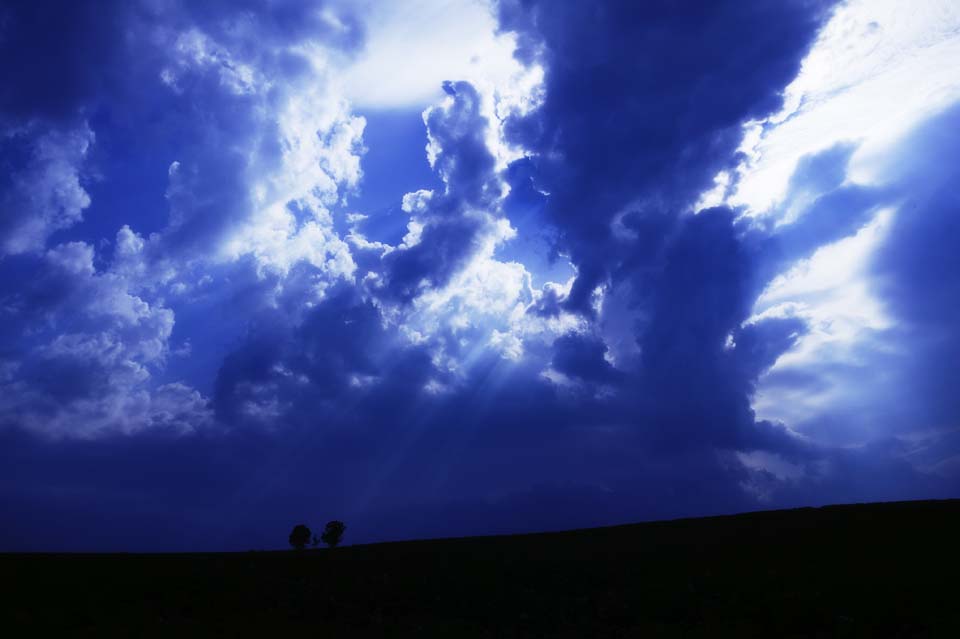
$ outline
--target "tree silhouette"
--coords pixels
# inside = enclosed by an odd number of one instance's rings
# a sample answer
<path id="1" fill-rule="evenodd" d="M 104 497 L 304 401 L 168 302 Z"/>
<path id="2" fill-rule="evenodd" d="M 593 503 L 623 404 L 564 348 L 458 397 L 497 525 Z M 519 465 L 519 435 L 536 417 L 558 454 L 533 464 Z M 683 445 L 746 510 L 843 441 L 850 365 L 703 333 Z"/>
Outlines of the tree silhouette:
<path id="1" fill-rule="evenodd" d="M 305 524 L 299 524 L 294 527 L 289 536 L 289 544 L 298 550 L 302 550 L 309 542 L 311 538 L 311 531 Z"/>
<path id="2" fill-rule="evenodd" d="M 344 533 L 346 527 L 344 523 L 338 520 L 334 520 L 327 523 L 325 528 L 321 536 L 322 541 L 332 548 L 339 544 Z"/>

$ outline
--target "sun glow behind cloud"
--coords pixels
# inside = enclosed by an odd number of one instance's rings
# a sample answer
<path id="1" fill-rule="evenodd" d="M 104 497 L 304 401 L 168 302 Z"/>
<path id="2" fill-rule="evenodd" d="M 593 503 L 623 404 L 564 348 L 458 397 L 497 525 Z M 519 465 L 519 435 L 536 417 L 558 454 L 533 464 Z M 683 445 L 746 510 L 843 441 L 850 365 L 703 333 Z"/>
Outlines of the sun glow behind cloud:
<path id="1" fill-rule="evenodd" d="M 799 425 L 831 409 L 850 387 L 840 379 L 832 379 L 817 390 L 805 389 L 797 393 L 781 387 L 769 388 L 764 383 L 765 378 L 792 371 L 813 374 L 821 367 L 828 368 L 832 363 L 841 366 L 866 367 L 857 352 L 864 343 L 870 343 L 878 332 L 891 328 L 894 324 L 882 302 L 872 291 L 869 269 L 873 252 L 884 242 L 896 212 L 889 209 L 877 212 L 871 221 L 854 235 L 822 248 L 774 280 L 756 302 L 754 321 L 770 317 L 801 317 L 809 324 L 809 332 L 799 338 L 794 348 L 782 355 L 759 383 L 753 405 L 759 417 Z"/>
<path id="2" fill-rule="evenodd" d="M 20 483 L 50 488 L 49 512 L 59 509 L 56 482 L 74 482 L 69 466 L 81 438 L 109 464 L 162 465 L 169 511 L 202 521 L 211 502 L 291 518 L 308 496 L 373 520 L 412 503 L 440 507 L 483 496 L 503 527 L 573 525 L 890 495 L 889 468 L 901 468 L 906 496 L 944 493 L 921 472 L 954 468 L 957 448 L 946 440 L 957 412 L 940 386 L 951 376 L 951 320 L 951 190 L 951 126 L 915 133 L 960 100 L 960 17 L 955 2 L 848 2 L 830 16 L 831 2 L 742 0 L 693 4 L 678 12 L 672 3 L 447 0 L 211 3 L 141 1 L 113 5 L 113 22 L 81 3 L 64 5 L 60 23 L 27 4 L 0 10 L 0 52 L 32 57 L 39 70 L 25 75 L 9 54 L 0 63 L 16 92 L 0 90 L 0 169 L 0 301 L 0 434 L 12 452 L 0 447 L 0 502 L 21 500 Z M 137 509 L 158 486 L 127 492 L 123 465 L 91 477 L 85 491 Z M 178 478 L 210 476 L 212 466 L 223 483 Z"/>
<path id="3" fill-rule="evenodd" d="M 343 70 L 344 93 L 358 109 L 384 109 L 416 106 L 423 107 L 442 98 L 441 83 L 451 80 L 468 80 L 475 84 L 505 87 L 511 77 L 523 70 L 513 58 L 514 42 L 510 35 L 496 35 L 496 24 L 489 3 L 484 0 L 414 0 L 407 2 L 372 2 L 367 5 L 368 44 L 355 61 Z"/>
<path id="4" fill-rule="evenodd" d="M 839 7 L 805 59 L 799 76 L 786 88 L 784 110 L 763 122 L 748 125 L 742 149 L 749 158 L 737 170 L 734 185 L 728 172 L 718 175 L 716 189 L 705 195 L 702 204 L 724 202 L 745 208 L 746 214 L 785 230 L 801 222 L 804 215 L 834 188 L 883 188 L 896 164 L 897 146 L 914 127 L 960 100 L 960 79 L 955 62 L 960 59 L 960 6 L 952 2 L 899 3 L 854 0 Z M 797 428 L 842 407 L 851 384 L 834 370 L 865 365 L 863 353 L 880 348 L 877 335 L 897 325 L 877 293 L 877 283 L 871 271 L 875 251 L 884 244 L 899 206 L 873 212 L 866 224 L 854 234 L 822 248 L 775 279 L 756 302 L 754 319 L 778 315 L 803 317 L 811 327 L 760 381 L 753 405 L 760 418 L 780 420 Z M 854 144 L 841 185 L 790 184 L 799 161 L 842 144 Z M 764 382 L 791 374 L 821 376 L 820 385 L 797 389 Z"/>
<path id="5" fill-rule="evenodd" d="M 848 180 L 866 184 L 878 179 L 872 167 L 908 130 L 960 99 L 960 77 L 955 68 L 960 57 L 960 5 L 950 0 L 927 0 L 910 4 L 893 0 L 853 0 L 839 7 L 804 61 L 800 75 L 785 89 L 785 107 L 780 113 L 749 128 L 742 149 L 751 159 L 738 169 L 740 176 L 728 203 L 747 207 L 752 216 L 768 213 L 785 197 L 789 180 L 800 157 L 820 152 L 844 141 L 860 144 L 850 163 Z"/>

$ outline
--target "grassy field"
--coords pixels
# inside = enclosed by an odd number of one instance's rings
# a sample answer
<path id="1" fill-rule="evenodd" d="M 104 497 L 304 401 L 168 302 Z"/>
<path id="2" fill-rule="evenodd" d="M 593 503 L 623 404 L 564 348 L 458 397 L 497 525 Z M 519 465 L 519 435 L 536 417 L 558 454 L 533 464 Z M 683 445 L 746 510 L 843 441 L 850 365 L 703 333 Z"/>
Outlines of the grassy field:
<path id="1" fill-rule="evenodd" d="M 651 523 L 546 534 L 423 541 L 344 547 L 335 550 L 165 555 L 0 555 L 0 605 L 6 637 L 40 636 L 54 630 L 64 636 L 250 636 L 347 637 L 367 636 L 466 637 L 960 637 L 960 500 L 839 506 Z"/>

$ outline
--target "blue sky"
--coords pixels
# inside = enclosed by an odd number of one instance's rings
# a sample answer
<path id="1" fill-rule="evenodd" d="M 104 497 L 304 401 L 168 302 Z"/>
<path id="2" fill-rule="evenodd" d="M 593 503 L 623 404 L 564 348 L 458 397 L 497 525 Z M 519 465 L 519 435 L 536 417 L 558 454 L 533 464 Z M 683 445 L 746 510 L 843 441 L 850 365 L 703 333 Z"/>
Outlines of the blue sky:
<path id="1" fill-rule="evenodd" d="M 957 159 L 960 154 L 960 11 L 953 2 L 791 1 L 550 3 L 538 0 L 137 2 L 12 2 L 0 9 L 0 486 L 2 550 L 241 550 L 282 546 L 292 524 L 346 520 L 349 541 L 542 530 L 826 503 L 960 497 L 960 408 L 954 386 L 960 372 Z"/>

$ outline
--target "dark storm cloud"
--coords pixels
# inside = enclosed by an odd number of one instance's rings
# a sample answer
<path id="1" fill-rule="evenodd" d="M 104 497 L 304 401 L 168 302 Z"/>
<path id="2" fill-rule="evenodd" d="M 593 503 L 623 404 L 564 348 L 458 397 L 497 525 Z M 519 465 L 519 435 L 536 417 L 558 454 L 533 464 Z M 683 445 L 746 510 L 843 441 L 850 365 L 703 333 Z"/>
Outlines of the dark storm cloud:
<path id="1" fill-rule="evenodd" d="M 214 402 L 218 415 L 228 423 L 243 422 L 245 409 L 249 418 L 266 422 L 268 426 L 274 422 L 285 423 L 309 420 L 311 415 L 319 421 L 337 415 L 358 397 L 369 399 L 363 389 L 398 366 L 395 338 L 384 330 L 378 310 L 369 302 L 362 299 L 351 286 L 330 292 L 328 298 L 304 314 L 301 322 L 294 322 L 282 312 L 264 312 L 256 319 L 242 346 L 225 358 L 218 372 Z M 423 373 L 407 371 L 401 379 L 390 380 L 391 384 L 410 385 L 415 389 L 417 380 L 423 380 Z"/>
<path id="2" fill-rule="evenodd" d="M 0 440 L 0 508 L 13 521 L 0 532 L 3 549 L 242 549 L 281 546 L 290 523 L 336 517 L 348 521 L 352 541 L 561 528 L 835 501 L 946 495 L 953 485 L 904 461 L 916 451 L 897 438 L 850 451 L 822 447 L 754 414 L 750 404 L 760 376 L 809 329 L 798 317 L 749 320 L 762 289 L 789 265 L 862 226 L 879 206 L 916 191 L 915 210 L 933 211 L 928 217 L 904 216 L 876 267 L 886 280 L 885 294 L 906 321 L 916 364 L 913 387 L 943 424 L 957 415 L 943 380 L 955 377 L 957 294 L 950 241 L 953 165 L 927 159 L 954 156 L 960 147 L 934 136 L 893 191 L 845 185 L 849 145 L 803 160 L 790 189 L 805 214 L 783 229 L 743 220 L 730 208 L 689 211 L 718 170 L 735 166 L 742 122 L 774 112 L 829 8 L 821 2 L 718 2 L 679 7 L 673 2 L 546 3 L 510 0 L 500 3 L 501 27 L 518 35 L 518 58 L 546 67 L 544 103 L 533 112 L 503 121 L 510 139 L 530 153 L 501 175 L 485 139 L 489 129 L 476 88 L 462 81 L 444 85 L 450 101 L 425 113 L 435 170 L 445 186 L 408 197 L 410 244 L 355 247 L 356 277 L 330 281 L 321 268 L 300 259 L 285 271 L 262 269 L 253 255 L 204 268 L 192 262 L 249 212 L 250 180 L 278 164 L 277 132 L 261 114 L 277 105 L 275 92 L 248 93 L 238 65 L 248 63 L 279 80 L 300 78 L 305 61 L 271 45 L 315 36 L 347 51 L 359 46 L 362 28 L 346 14 L 333 24 L 305 3 L 196 3 L 126 6 L 81 35 L 68 26 L 91 22 L 87 14 L 43 26 L 43 11 L 12 9 L 0 24 L 36 24 L 37 30 L 1 42 L 33 51 L 65 28 L 40 74 L 71 76 L 62 93 L 23 79 L 24 92 L 3 95 L 4 118 L 42 117 L 76 133 L 76 115 L 100 109 L 92 124 L 107 151 L 162 152 L 167 204 L 155 238 L 140 239 L 127 228 L 102 258 L 82 242 L 44 250 L 49 234 L 65 230 L 83 207 L 56 203 L 42 239 L 0 261 L 0 311 L 7 322 L 0 343 L 0 383 L 8 391 Z M 513 362 L 486 348 L 462 346 L 475 332 L 444 327 L 411 340 L 402 317 L 423 292 L 444 287 L 473 258 L 502 214 L 523 209 L 556 255 L 570 255 L 578 276 L 569 296 L 549 286 L 524 317 L 545 322 L 578 315 L 577 331 L 523 344 L 525 357 Z M 168 343 L 177 299 L 177 325 L 199 345 L 217 342 L 216 359 L 204 363 L 212 386 L 209 403 L 186 386 L 172 383 L 149 397 L 137 393 L 141 368 L 176 367 Z M 91 404 L 99 414 L 121 415 L 137 397 L 137 433 L 106 427 L 93 439 L 43 439 L 32 426 L 55 414 L 64 425 Z M 15 137 L 1 158 L 25 175 L 83 186 L 76 149 L 59 139 L 57 157 L 74 152 L 65 171 L 37 155 L 36 139 Z M 193 26 L 211 38 L 205 64 L 178 63 L 175 38 Z M 158 51 L 116 36 L 118 20 L 161 39 Z M 161 272 L 167 264 L 189 284 L 181 294 L 135 272 Z M 740 458 L 759 451 L 797 470 L 779 477 Z M 926 464 L 943 464 L 957 440 L 941 433 Z M 620 319 L 632 349 L 614 349 L 606 322 Z M 71 54 L 88 49 L 109 68 L 100 78 Z M 118 144 L 127 134 L 141 136 L 143 149 Z"/>
<path id="3" fill-rule="evenodd" d="M 602 341 L 597 339 L 575 334 L 570 334 L 558 338 L 553 345 L 553 367 L 558 371 L 568 376 L 598 382 L 611 382 L 619 379 L 620 373 L 605 359 L 606 347 Z"/>
<path id="4" fill-rule="evenodd" d="M 780 108 L 782 88 L 798 73 L 800 61 L 827 14 L 828 2 L 739 2 L 691 3 L 681 7 L 672 2 L 547 3 L 513 0 L 499 3 L 501 28 L 519 34 L 519 58 L 538 58 L 546 67 L 546 100 L 544 106 L 528 116 L 512 119 L 506 127 L 515 141 L 538 154 L 535 182 L 551 195 L 547 216 L 557 225 L 580 273 L 567 306 L 588 313 L 590 292 L 605 281 L 615 266 L 611 223 L 630 206 L 648 207 L 676 215 L 692 204 L 720 169 L 734 165 L 743 121 L 763 116 Z"/>
<path id="5" fill-rule="evenodd" d="M 662 268 L 652 277 L 647 271 L 639 277 L 654 290 L 646 306 L 650 311 L 650 318 L 637 337 L 641 350 L 641 367 L 637 386 L 650 408 L 648 428 L 656 445 L 668 448 L 713 447 L 742 450 L 791 447 L 790 439 L 785 433 L 779 446 L 768 435 L 769 425 L 754 422 L 750 399 L 756 377 L 792 344 L 766 322 L 758 326 L 741 328 L 751 313 L 752 304 L 760 288 L 756 286 L 749 238 L 735 228 L 733 213 L 727 209 L 711 209 L 683 219 L 664 253 Z M 793 331 L 803 331 L 802 326 L 791 326 Z"/>
<path id="6" fill-rule="evenodd" d="M 545 216 L 559 231 L 561 249 L 569 253 L 579 273 L 570 295 L 560 303 L 568 309 L 593 316 L 596 287 L 622 293 L 635 315 L 633 336 L 639 351 L 639 367 L 618 386 L 620 394 L 637 398 L 624 404 L 618 420 L 632 423 L 648 444 L 666 451 L 697 449 L 769 450 L 793 456 L 805 448 L 781 426 L 756 421 L 749 403 L 758 376 L 806 330 L 799 320 L 743 326 L 765 284 L 787 263 L 820 244 L 770 238 L 770 233 L 736 220 L 736 212 L 724 208 L 688 213 L 718 171 L 736 164 L 742 123 L 778 110 L 783 88 L 797 73 L 801 59 L 829 13 L 830 3 L 699 3 L 679 12 L 673 3 L 624 3 L 545 5 L 535 2 L 502 2 L 500 8 L 501 28 L 519 34 L 519 58 L 540 61 L 546 68 L 545 102 L 538 110 L 506 122 L 512 139 L 534 152 L 532 182 L 548 194 Z M 813 165 L 799 172 L 799 180 L 832 179 Z M 771 245 L 792 257 L 773 264 Z M 548 300 L 538 312 L 550 313 Z"/>
<path id="7" fill-rule="evenodd" d="M 437 364 L 431 344 L 405 345 L 385 323 L 379 308 L 345 285 L 305 312 L 311 281 L 300 266 L 282 283 L 247 275 L 257 298 L 279 284 L 283 289 L 275 304 L 254 303 L 245 341 L 222 361 L 212 404 L 223 424 L 273 430 L 276 462 L 244 458 L 236 463 L 269 484 L 260 490 L 275 497 L 289 482 L 306 483 L 312 468 L 340 468 L 343 474 L 328 498 L 374 516 L 395 504 L 433 503 L 451 513 L 460 499 L 492 496 L 500 527 L 585 524 L 706 509 L 704 485 L 720 491 L 714 509 L 741 505 L 743 468 L 717 459 L 717 448 L 790 450 L 790 440 L 770 424 L 754 424 L 748 397 L 754 379 L 789 341 L 778 330 L 743 330 L 742 347 L 725 352 L 725 340 L 747 316 L 755 287 L 748 250 L 729 210 L 710 211 L 694 218 L 679 215 L 716 169 L 731 162 L 742 120 L 776 108 L 778 91 L 792 76 L 819 19 L 791 8 L 773 16 L 769 31 L 750 28 L 740 6 L 679 20 L 656 8 L 650 15 L 609 4 L 609 11 L 582 16 L 570 5 L 536 29 L 546 48 L 547 85 L 545 105 L 524 120 L 507 122 L 517 139 L 534 152 L 532 184 L 548 192 L 547 213 L 580 273 L 567 307 L 586 309 L 594 287 L 613 274 L 630 285 L 647 321 L 638 323 L 636 337 L 643 350 L 642 369 L 628 376 L 608 363 L 600 336 L 567 335 L 526 363 L 512 364 L 492 355 L 474 359 L 458 378 Z M 386 255 L 381 275 L 385 287 L 370 290 L 383 301 L 410 302 L 423 286 L 440 287 L 470 258 L 501 193 L 500 180 L 484 138 L 489 123 L 481 116 L 478 92 L 467 83 L 446 84 L 452 104 L 428 111 L 426 122 L 445 189 L 411 203 L 412 218 L 422 225 L 419 242 Z M 175 79 L 201 100 L 209 127 L 186 131 L 187 159 L 173 168 L 168 196 L 172 208 L 171 247 L 216 233 L 220 205 L 242 210 L 243 158 L 221 152 L 210 136 L 245 141 L 254 125 L 250 95 L 223 90 L 220 67 L 197 68 Z M 647 60 L 668 29 L 682 63 L 668 70 L 649 64 L 634 68 L 623 60 Z M 548 362 L 583 388 L 562 389 L 540 376 L 538 362 Z M 610 225 L 620 212 L 635 245 L 623 247 L 611 236 Z M 710 61 L 723 41 L 730 68 L 715 69 Z M 131 445 L 130 455 L 146 455 L 136 437 L 103 446 Z M 244 59 L 246 45 L 226 39 L 228 52 Z M 571 512 L 529 508 L 538 499 Z M 113 494 L 105 475 L 90 490 Z M 743 64 L 760 51 L 765 63 Z M 348 469 L 334 461 L 343 457 L 355 460 Z M 709 96 L 713 109 L 694 108 Z M 537 512 L 523 524 L 520 511 Z M 225 482 L 243 482 L 236 470 Z"/>
<path id="8" fill-rule="evenodd" d="M 432 147 L 436 150 L 432 166 L 445 185 L 443 192 L 434 192 L 417 200 L 409 207 L 415 223 L 421 226 L 419 242 L 411 246 L 403 246 L 384 257 L 385 290 L 378 292 L 385 298 L 408 303 L 426 289 L 443 287 L 476 251 L 478 238 L 487 220 L 480 216 L 488 211 L 496 212 L 500 195 L 500 184 L 495 171 L 495 160 L 487 146 L 485 136 L 489 124 L 480 111 L 480 96 L 474 87 L 465 82 L 448 82 L 443 86 L 453 103 L 428 110 L 424 118 Z"/>

